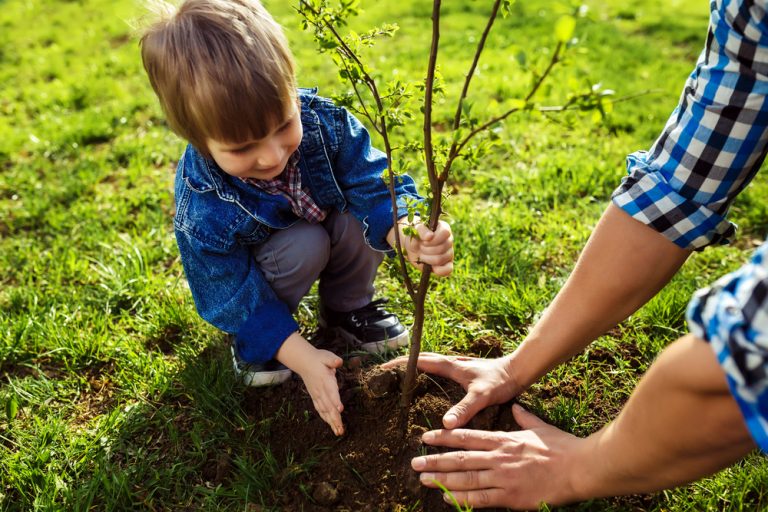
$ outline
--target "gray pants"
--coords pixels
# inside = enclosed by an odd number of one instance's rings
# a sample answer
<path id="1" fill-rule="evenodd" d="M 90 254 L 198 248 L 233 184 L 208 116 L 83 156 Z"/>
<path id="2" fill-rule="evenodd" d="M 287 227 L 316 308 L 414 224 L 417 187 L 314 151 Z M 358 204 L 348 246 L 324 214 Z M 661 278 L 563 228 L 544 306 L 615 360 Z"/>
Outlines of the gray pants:
<path id="1" fill-rule="evenodd" d="M 373 282 L 379 265 L 383 260 L 384 254 L 371 249 L 365 242 L 361 223 L 349 213 L 342 214 L 333 209 L 322 223 L 314 225 L 302 220 L 288 229 L 275 231 L 266 242 L 253 249 L 253 256 L 276 294 L 293 312 L 315 282 L 319 279 L 319 296 L 324 305 L 333 310 L 345 312 L 365 306 L 372 300 L 374 292 Z"/>

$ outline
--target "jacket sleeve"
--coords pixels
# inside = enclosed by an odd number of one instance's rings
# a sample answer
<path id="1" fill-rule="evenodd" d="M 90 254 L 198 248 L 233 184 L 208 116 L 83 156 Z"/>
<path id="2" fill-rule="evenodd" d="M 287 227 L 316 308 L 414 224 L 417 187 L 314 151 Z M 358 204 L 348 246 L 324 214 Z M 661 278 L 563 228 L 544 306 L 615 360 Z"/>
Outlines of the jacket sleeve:
<path id="1" fill-rule="evenodd" d="M 335 174 L 352 214 L 362 222 L 367 244 L 378 251 L 391 251 L 390 245 L 386 241 L 386 235 L 393 225 L 392 205 L 391 198 L 384 172 L 387 168 L 386 154 L 372 146 L 369 133 L 360 121 L 343 108 L 338 108 L 337 119 L 339 147 L 334 162 Z M 419 202 L 424 200 L 418 194 L 413 179 L 407 175 L 395 176 L 395 189 L 397 200 L 397 218 L 407 215 L 407 197 Z"/>
<path id="2" fill-rule="evenodd" d="M 249 362 L 265 362 L 273 358 L 282 344 L 289 335 L 298 330 L 298 326 L 291 314 L 287 305 L 277 298 L 260 269 L 253 259 L 247 246 L 235 245 L 228 250 L 206 244 L 177 226 L 176 237 L 184 269 L 198 312 L 202 318 L 222 330 L 235 335 L 235 343 L 241 358 Z"/>

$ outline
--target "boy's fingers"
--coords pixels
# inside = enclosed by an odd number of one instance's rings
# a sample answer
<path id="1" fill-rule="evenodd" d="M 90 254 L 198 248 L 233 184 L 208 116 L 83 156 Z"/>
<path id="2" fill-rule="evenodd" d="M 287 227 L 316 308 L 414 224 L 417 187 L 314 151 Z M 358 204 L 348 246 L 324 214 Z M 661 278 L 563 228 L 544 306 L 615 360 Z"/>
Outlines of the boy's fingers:
<path id="1" fill-rule="evenodd" d="M 420 248 L 420 253 L 422 256 L 427 255 L 439 256 L 440 255 L 448 255 L 453 256 L 453 246 L 449 244 L 443 243 L 444 244 L 428 245 L 422 245 Z"/>
<path id="2" fill-rule="evenodd" d="M 324 421 L 330 426 L 335 435 L 339 436 L 344 433 L 344 427 L 341 421 L 340 417 L 336 418 L 330 416 L 323 417 Z"/>
<path id="3" fill-rule="evenodd" d="M 448 264 L 437 266 L 432 266 L 432 270 L 434 274 L 441 277 L 445 277 L 451 274 L 453 270 L 453 262 L 446 263 Z"/>
<path id="4" fill-rule="evenodd" d="M 430 230 L 424 223 L 420 223 L 416 225 L 416 229 L 418 233 L 419 238 L 422 242 L 426 242 L 430 241 L 435 237 L 435 233 Z"/>
<path id="5" fill-rule="evenodd" d="M 332 429 L 334 433 L 338 436 L 343 434 L 344 428 L 340 413 L 343 409 L 343 405 L 338 404 L 337 408 L 325 407 L 321 404 L 317 403 L 315 407 L 323 421 L 327 423 Z"/>
<path id="6" fill-rule="evenodd" d="M 422 254 L 420 258 L 420 262 L 426 264 L 432 265 L 433 270 L 438 267 L 446 266 L 452 264 L 453 258 L 452 252 L 448 253 L 443 253 L 436 255 Z"/>
<path id="7" fill-rule="evenodd" d="M 442 230 L 438 229 L 438 231 L 434 232 L 434 236 L 430 240 L 429 245 L 433 245 L 440 244 L 448 242 L 452 243 L 453 239 L 452 232 L 449 230 Z"/>
<path id="8" fill-rule="evenodd" d="M 321 353 L 321 360 L 324 365 L 330 368 L 340 368 L 343 363 L 343 359 L 333 353 L 329 351 L 323 350 Z"/>
<path id="9" fill-rule="evenodd" d="M 427 263 L 433 266 L 440 266 L 445 265 L 454 261 L 454 253 L 452 249 L 436 254 L 430 254 L 422 253 L 420 258 L 423 263 Z"/>

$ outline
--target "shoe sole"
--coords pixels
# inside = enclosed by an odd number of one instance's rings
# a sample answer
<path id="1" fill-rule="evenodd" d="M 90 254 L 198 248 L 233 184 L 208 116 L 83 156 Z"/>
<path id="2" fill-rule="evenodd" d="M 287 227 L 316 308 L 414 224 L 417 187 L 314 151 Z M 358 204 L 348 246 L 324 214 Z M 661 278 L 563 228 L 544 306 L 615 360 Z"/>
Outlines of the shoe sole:
<path id="1" fill-rule="evenodd" d="M 244 371 L 238 368 L 237 362 L 234 356 L 234 352 L 232 352 L 232 358 L 234 373 L 246 386 L 255 387 L 275 386 L 283 383 L 290 379 L 292 375 L 292 371 L 288 368 L 273 371 L 251 372 Z"/>
<path id="2" fill-rule="evenodd" d="M 246 386 L 255 387 L 262 387 L 279 385 L 289 380 L 292 374 L 291 370 L 281 370 L 266 372 L 251 373 L 245 372 L 239 372 L 237 369 L 236 372 Z"/>
<path id="3" fill-rule="evenodd" d="M 362 342 L 357 338 L 345 330 L 337 327 L 338 328 L 326 328 L 330 331 L 333 332 L 339 337 L 348 343 L 354 345 L 371 354 L 380 354 L 407 346 L 409 339 L 409 331 L 407 330 L 395 337 L 376 342 Z"/>

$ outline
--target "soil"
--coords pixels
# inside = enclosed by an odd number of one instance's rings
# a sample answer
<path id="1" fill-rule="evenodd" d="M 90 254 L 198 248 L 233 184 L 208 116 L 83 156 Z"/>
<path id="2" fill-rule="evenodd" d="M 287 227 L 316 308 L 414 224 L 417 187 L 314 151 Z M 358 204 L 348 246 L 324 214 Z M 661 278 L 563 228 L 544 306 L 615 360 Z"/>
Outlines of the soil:
<path id="1" fill-rule="evenodd" d="M 419 454 L 434 452 L 434 448 L 422 444 L 420 439 L 422 432 L 442 426 L 442 415 L 465 395 L 463 389 L 451 381 L 423 374 L 419 375 L 411 407 L 404 409 L 400 404 L 400 383 L 404 375 L 404 370 L 383 370 L 367 361 L 352 358 L 337 374 L 344 411 L 342 415 L 346 430 L 346 434 L 338 439 L 316 413 L 302 382 L 297 378 L 274 388 L 248 389 L 244 400 L 244 406 L 257 424 L 266 422 L 265 440 L 277 462 L 294 461 L 278 475 L 274 493 L 268 503 L 282 510 L 327 511 L 394 511 L 407 510 L 444 511 L 453 509 L 444 503 L 440 492 L 420 486 L 417 473 L 410 468 L 410 460 Z M 514 430 L 519 428 L 513 421 L 509 404 L 489 408 L 472 420 L 468 427 L 487 430 Z"/>

